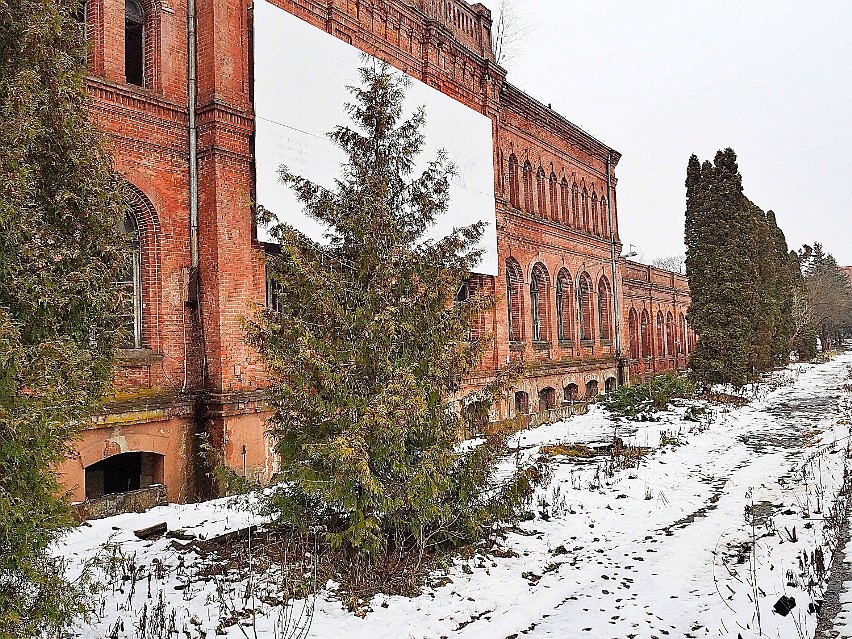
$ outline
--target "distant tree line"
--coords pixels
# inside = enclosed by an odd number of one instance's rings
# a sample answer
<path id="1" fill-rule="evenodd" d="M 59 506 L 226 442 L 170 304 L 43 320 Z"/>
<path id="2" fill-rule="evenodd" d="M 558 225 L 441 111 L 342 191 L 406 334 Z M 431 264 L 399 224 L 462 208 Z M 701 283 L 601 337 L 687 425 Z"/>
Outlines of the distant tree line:
<path id="1" fill-rule="evenodd" d="M 805 288 L 798 253 L 789 250 L 783 231 L 778 226 L 773 211 L 765 212 L 745 196 L 735 152 L 730 148 L 718 151 L 713 161 L 700 162 L 694 154 L 689 160 L 686 179 L 687 197 L 685 230 L 686 266 L 692 300 L 688 318 L 700 338 L 690 361 L 695 375 L 703 383 L 729 383 L 743 385 L 763 372 L 787 362 L 795 341 L 807 339 L 807 322 L 797 330 L 794 314 L 795 301 Z"/>
<path id="2" fill-rule="evenodd" d="M 852 334 L 852 283 L 848 277 L 840 268 L 832 255 L 824 252 L 822 245 L 815 242 L 812 246 L 806 245 L 799 251 L 799 258 L 802 265 L 804 285 L 796 294 L 795 303 L 795 316 L 797 327 L 801 326 L 801 341 L 810 344 L 814 349 L 817 336 L 824 352 L 839 345 L 842 339 Z"/>

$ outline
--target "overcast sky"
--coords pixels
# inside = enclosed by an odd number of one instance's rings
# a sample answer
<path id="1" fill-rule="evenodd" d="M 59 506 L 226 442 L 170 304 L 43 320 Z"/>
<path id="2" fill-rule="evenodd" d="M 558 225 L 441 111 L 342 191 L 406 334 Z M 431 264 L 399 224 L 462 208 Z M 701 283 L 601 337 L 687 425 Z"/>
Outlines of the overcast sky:
<path id="1" fill-rule="evenodd" d="M 717 149 L 730 146 L 737 152 L 746 195 L 765 210 L 773 209 L 791 247 L 820 240 L 841 264 L 852 265 L 852 1 L 720 0 L 700 2 L 673 0 L 649 2 L 615 1 L 519 0 L 530 28 L 519 53 L 506 60 L 510 81 L 624 155 L 617 168 L 620 229 L 626 252 L 630 243 L 645 261 L 682 252 L 686 163 L 691 152 L 711 161 Z M 501 0 L 481 0 L 495 14 Z"/>

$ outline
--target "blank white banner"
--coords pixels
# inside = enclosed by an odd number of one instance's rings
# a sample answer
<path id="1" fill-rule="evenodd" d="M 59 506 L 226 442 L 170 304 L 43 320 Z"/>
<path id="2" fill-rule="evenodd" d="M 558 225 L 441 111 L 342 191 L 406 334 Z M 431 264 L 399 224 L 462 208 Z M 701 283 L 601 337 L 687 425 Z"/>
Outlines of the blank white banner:
<path id="1" fill-rule="evenodd" d="M 332 188 L 346 157 L 326 136 L 335 126 L 351 124 L 343 106 L 354 99 L 345 87 L 359 84 L 358 70 L 365 62 L 362 51 L 263 0 L 254 2 L 254 96 L 256 116 L 255 149 L 258 203 L 314 240 L 321 241 L 325 230 L 319 223 L 307 217 L 293 191 L 279 182 L 277 172 L 281 165 L 327 188 Z M 404 118 L 420 106 L 425 106 L 426 116 L 424 149 L 418 159 L 415 175 L 434 159 L 439 149 L 445 149 L 459 171 L 451 185 L 449 210 L 427 234 L 433 238 L 444 237 L 454 228 L 485 220 L 487 228 L 479 246 L 485 251 L 476 272 L 497 275 L 497 265 L 492 124 L 489 118 L 413 78 L 405 100 Z M 259 229 L 261 240 L 269 238 Z"/>

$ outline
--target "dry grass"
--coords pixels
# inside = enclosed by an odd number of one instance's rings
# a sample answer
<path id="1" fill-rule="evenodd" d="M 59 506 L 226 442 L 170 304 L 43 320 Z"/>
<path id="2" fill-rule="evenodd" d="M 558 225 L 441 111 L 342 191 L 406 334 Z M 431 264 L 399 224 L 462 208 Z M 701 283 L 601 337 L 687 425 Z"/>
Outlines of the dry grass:
<path id="1" fill-rule="evenodd" d="M 589 458 L 594 457 L 598 454 L 588 447 L 583 445 L 570 445 L 558 444 L 556 445 L 541 446 L 540 452 L 545 455 L 552 456 L 562 456 L 578 458 Z"/>

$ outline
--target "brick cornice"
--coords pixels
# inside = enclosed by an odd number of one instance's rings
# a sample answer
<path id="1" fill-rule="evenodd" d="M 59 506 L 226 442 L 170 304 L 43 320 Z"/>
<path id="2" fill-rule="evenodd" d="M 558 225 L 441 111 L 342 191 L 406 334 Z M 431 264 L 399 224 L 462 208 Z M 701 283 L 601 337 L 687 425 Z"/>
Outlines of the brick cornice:
<path id="1" fill-rule="evenodd" d="M 612 157 L 612 167 L 616 166 L 621 158 L 621 154 L 597 139 L 561 115 L 510 83 L 506 81 L 501 92 L 501 104 L 506 108 L 514 109 L 517 113 L 543 127 L 559 134 L 582 149 L 596 157 L 605 161 L 608 157 Z"/>

